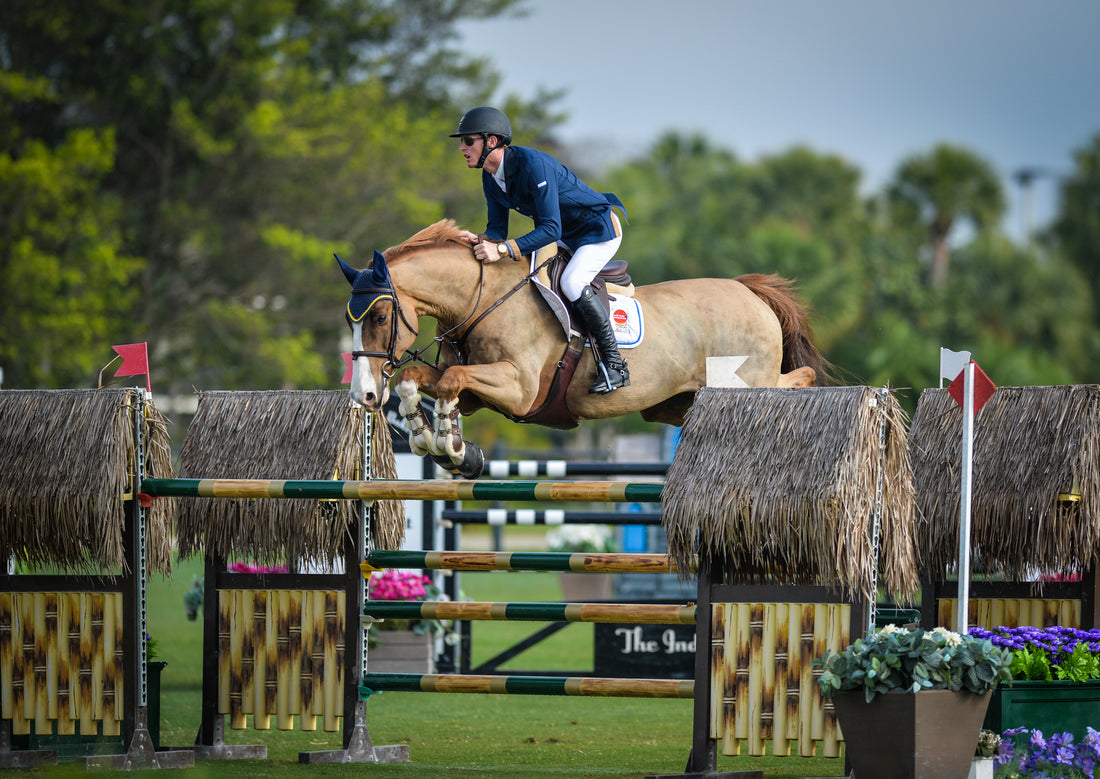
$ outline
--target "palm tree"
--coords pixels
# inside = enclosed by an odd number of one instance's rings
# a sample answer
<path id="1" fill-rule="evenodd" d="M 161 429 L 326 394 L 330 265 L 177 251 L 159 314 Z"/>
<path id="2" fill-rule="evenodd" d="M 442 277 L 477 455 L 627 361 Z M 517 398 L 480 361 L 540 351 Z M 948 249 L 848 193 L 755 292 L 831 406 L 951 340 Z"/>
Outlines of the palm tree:
<path id="1" fill-rule="evenodd" d="M 887 193 L 895 218 L 905 221 L 918 221 L 927 227 L 933 250 L 930 279 L 934 286 L 940 285 L 946 278 L 950 258 L 948 244 L 951 231 L 960 219 L 968 219 L 979 232 L 997 223 L 1006 209 L 1002 184 L 992 166 L 979 156 L 965 149 L 947 144 L 939 144 L 928 154 L 909 157 L 901 163 Z"/>

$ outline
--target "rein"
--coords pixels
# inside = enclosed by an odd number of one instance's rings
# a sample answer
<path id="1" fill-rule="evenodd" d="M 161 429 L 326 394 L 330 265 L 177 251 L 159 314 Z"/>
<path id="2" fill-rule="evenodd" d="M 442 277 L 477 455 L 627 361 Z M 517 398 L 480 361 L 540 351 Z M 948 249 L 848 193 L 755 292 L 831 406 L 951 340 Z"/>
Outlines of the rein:
<path id="1" fill-rule="evenodd" d="M 538 273 L 558 256 L 555 254 L 536 267 L 519 282 L 477 317 L 457 340 L 446 337 L 464 324 L 473 316 L 473 312 L 461 323 L 443 334 L 440 338 L 446 338 L 449 344 L 462 364 L 466 364 L 464 351 L 467 339 L 471 333 L 486 317 L 537 277 Z M 482 264 L 479 285 L 478 303 L 479 303 L 483 286 L 484 264 Z M 477 302 L 473 310 L 477 311 Z"/>

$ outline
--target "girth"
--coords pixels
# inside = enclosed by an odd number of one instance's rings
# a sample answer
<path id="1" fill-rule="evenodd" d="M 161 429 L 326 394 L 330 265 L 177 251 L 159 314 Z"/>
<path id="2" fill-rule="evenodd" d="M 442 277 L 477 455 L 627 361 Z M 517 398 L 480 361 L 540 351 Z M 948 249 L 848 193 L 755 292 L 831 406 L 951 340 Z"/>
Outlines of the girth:
<path id="1" fill-rule="evenodd" d="M 522 417 L 507 416 L 514 421 L 537 424 L 558 429 L 574 429 L 580 422 L 567 405 L 566 396 L 582 356 L 586 335 L 574 318 L 571 308 L 568 304 L 572 335 L 552 379 L 544 400 L 535 410 Z M 607 284 L 613 284 L 626 289 L 632 287 L 632 281 L 627 271 L 628 263 L 624 260 L 611 260 L 597 275 L 590 284 L 605 309 L 609 310 Z M 561 275 L 572 256 L 559 246 L 556 257 L 548 264 L 547 269 L 551 288 L 563 301 L 567 301 L 560 287 Z"/>

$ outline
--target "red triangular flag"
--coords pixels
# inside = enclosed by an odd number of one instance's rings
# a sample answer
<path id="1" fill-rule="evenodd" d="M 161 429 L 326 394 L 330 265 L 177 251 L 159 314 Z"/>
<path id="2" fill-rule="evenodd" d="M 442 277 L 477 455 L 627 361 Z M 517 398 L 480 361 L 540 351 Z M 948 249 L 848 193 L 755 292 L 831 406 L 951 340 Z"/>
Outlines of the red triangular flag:
<path id="1" fill-rule="evenodd" d="M 352 363 L 352 353 L 340 353 L 343 359 L 346 367 L 346 371 L 341 381 L 344 384 L 350 384 L 352 379 L 353 372 Z"/>
<path id="2" fill-rule="evenodd" d="M 122 363 L 114 375 L 118 377 L 122 376 L 143 375 L 147 376 L 147 392 L 151 392 L 151 382 L 149 374 L 149 367 L 147 347 L 146 342 L 131 344 L 115 345 L 111 347 L 122 359 Z"/>
<path id="3" fill-rule="evenodd" d="M 996 390 L 996 386 L 975 362 L 971 361 L 974 366 L 974 413 L 976 414 Z M 964 400 L 965 367 L 950 385 L 947 390 L 960 406 L 964 406 Z"/>

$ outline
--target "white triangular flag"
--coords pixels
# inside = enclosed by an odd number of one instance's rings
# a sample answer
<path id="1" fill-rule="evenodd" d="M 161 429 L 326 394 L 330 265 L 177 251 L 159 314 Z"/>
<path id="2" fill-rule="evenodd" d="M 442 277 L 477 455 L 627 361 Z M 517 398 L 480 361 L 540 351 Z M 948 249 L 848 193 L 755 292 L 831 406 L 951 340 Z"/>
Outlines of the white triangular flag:
<path id="1" fill-rule="evenodd" d="M 944 386 L 945 378 L 949 383 L 953 381 L 971 360 L 971 353 L 968 351 L 961 351 L 957 352 L 941 347 L 940 352 L 940 389 Z"/>
<path id="2" fill-rule="evenodd" d="M 747 359 L 747 356 L 707 356 L 706 361 L 706 387 L 733 388 L 748 388 L 747 383 L 738 375 L 737 371 Z"/>

